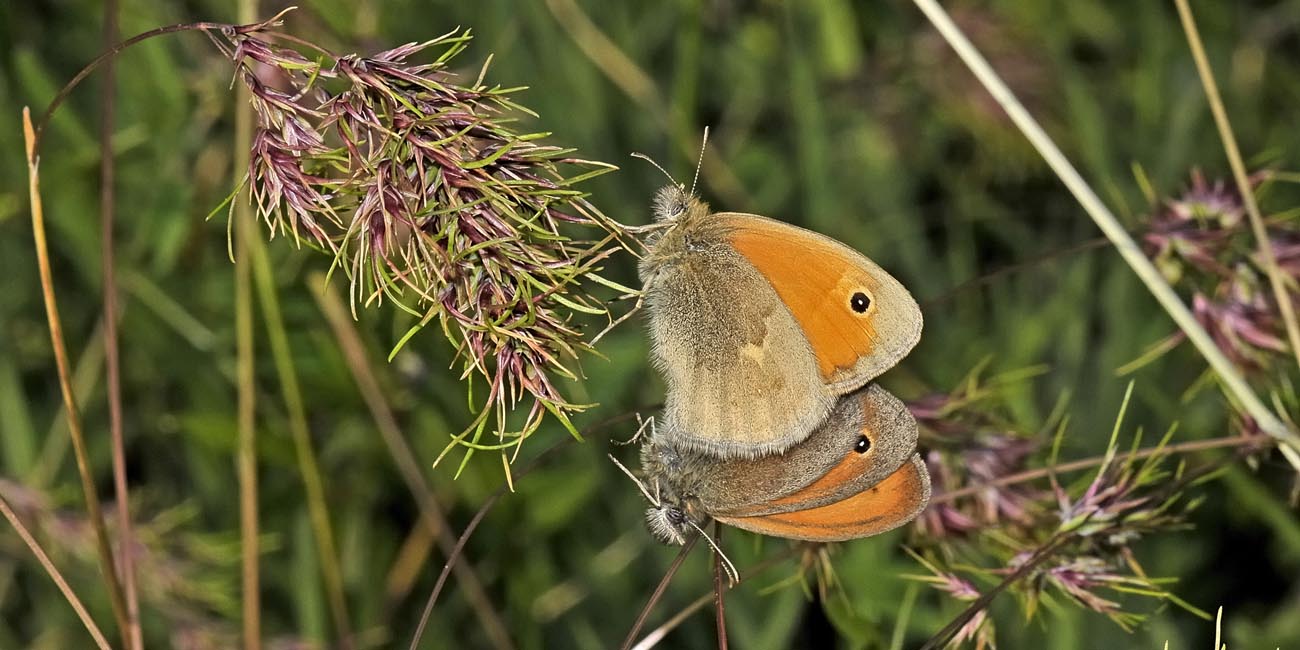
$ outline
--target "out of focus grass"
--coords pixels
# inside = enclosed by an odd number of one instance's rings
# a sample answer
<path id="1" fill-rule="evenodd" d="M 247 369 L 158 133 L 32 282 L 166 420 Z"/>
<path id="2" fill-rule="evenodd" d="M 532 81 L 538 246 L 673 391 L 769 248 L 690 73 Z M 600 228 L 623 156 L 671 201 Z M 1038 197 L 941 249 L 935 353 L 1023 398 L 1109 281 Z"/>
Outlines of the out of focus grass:
<path id="1" fill-rule="evenodd" d="M 649 198 L 663 177 L 626 154 L 644 151 L 686 177 L 701 126 L 713 129 L 702 193 L 719 208 L 752 210 L 817 229 L 861 249 L 904 281 L 924 304 L 928 327 L 921 345 L 885 382 L 904 396 L 947 389 L 987 356 L 999 370 L 1045 363 L 1050 370 L 1012 393 L 1008 405 L 1021 428 L 1037 428 L 1062 393 L 1070 394 L 1071 432 L 1062 454 L 1083 455 L 1101 451 L 1126 383 L 1113 372 L 1174 328 L 1113 251 L 1104 247 L 1051 260 L 978 289 L 948 293 L 963 281 L 1099 236 L 1091 224 L 911 4 L 875 2 L 582 2 L 579 7 L 644 77 L 605 67 L 573 40 L 575 20 L 567 0 L 455 2 L 319 0 L 290 15 L 286 30 L 343 50 L 375 51 L 468 26 L 479 36 L 459 63 L 470 76 L 490 52 L 494 82 L 532 87 L 521 96 L 556 142 L 624 168 L 589 183 L 593 204 L 624 223 L 645 223 Z M 118 196 L 124 390 L 133 510 L 156 556 L 141 564 L 146 639 L 153 648 L 211 633 L 222 648 L 238 629 L 238 514 L 235 483 L 234 292 L 223 221 L 202 219 L 231 189 L 232 72 L 202 35 L 182 35 L 133 48 L 119 62 Z M 1178 191 L 1194 166 L 1223 178 L 1227 169 L 1172 3 L 991 1 L 950 3 L 964 27 L 1130 228 L 1150 208 L 1132 169 L 1140 166 L 1160 195 Z M 98 48 L 99 3 L 66 1 L 0 5 L 0 151 L 0 338 L 0 488 L 46 522 L 44 541 L 102 625 L 111 621 L 80 507 L 35 272 L 17 118 L 21 105 L 41 106 Z M 518 647 L 607 648 L 620 640 L 672 555 L 642 531 L 640 494 L 605 458 L 608 437 L 626 438 L 627 427 L 569 446 L 519 484 L 486 519 L 465 552 Z M 270 251 L 332 515 L 353 628 L 378 645 L 404 647 L 444 557 L 415 534 L 418 511 L 388 453 L 305 279 L 330 261 L 277 239 Z M 1300 645 L 1297 514 L 1285 504 L 1286 471 L 1266 464 L 1258 473 L 1238 468 L 1207 488 L 1193 527 L 1139 545 L 1147 569 L 1183 579 L 1173 590 L 1203 610 L 1226 605 L 1230 648 Z M 1194 3 L 1248 165 L 1296 169 L 1300 138 L 1294 119 L 1300 83 L 1300 2 Z M 882 647 L 891 637 L 914 563 L 898 550 L 898 534 L 844 545 L 833 557 L 846 591 L 821 608 L 797 588 L 763 590 L 795 571 L 787 566 L 743 586 L 727 602 L 735 647 L 821 647 L 837 636 L 845 647 Z M 427 465 L 471 419 L 446 341 L 427 330 L 387 364 L 384 355 L 412 323 L 394 310 L 368 309 L 358 323 L 382 387 L 456 533 L 504 477 L 495 456 L 480 455 L 452 482 L 452 466 Z M 263 620 L 267 636 L 324 640 L 333 633 L 289 432 L 260 316 L 258 321 Z M 95 93 L 86 88 L 61 109 L 44 144 L 42 175 L 61 307 L 74 360 L 93 378 L 98 373 L 99 270 Z M 1048 613 L 1045 625 L 1021 626 L 1009 601 L 994 606 L 1004 648 L 1203 647 L 1207 625 L 1176 608 L 1160 610 L 1134 635 L 1068 606 Z M 0 647 L 78 648 L 87 643 L 70 610 L 9 530 L 0 532 Z M 1183 396 L 1205 367 L 1193 350 L 1182 348 L 1139 370 L 1129 420 L 1158 431 L 1179 420 L 1179 441 L 1227 434 L 1224 400 L 1212 390 Z M 577 419 L 578 426 L 659 402 L 662 389 L 647 363 L 645 335 L 635 321 L 605 337 L 572 396 L 601 405 Z M 487 647 L 487 639 L 455 579 L 432 617 L 424 647 Z M 226 2 L 125 1 L 122 33 L 198 19 L 233 20 Z M 102 496 L 111 495 L 103 381 L 88 380 L 83 407 Z M 708 589 L 702 553 L 688 563 L 661 606 L 665 615 Z M 952 611 L 923 591 L 907 623 L 909 645 L 945 624 Z M 711 647 L 712 621 L 700 614 L 671 636 L 671 647 Z M 743 568 L 783 542 L 728 534 L 733 559 Z M 1292 188 L 1276 185 L 1265 208 L 1296 205 Z M 569 435 L 556 425 L 539 433 L 532 452 Z M 623 258 L 611 276 L 633 283 L 633 263 Z"/>

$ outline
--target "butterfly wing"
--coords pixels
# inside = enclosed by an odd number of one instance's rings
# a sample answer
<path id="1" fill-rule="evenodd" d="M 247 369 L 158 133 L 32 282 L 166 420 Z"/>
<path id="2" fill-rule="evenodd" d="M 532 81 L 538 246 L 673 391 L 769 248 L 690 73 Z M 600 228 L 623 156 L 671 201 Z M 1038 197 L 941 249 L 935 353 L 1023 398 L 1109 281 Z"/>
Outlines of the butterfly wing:
<path id="1" fill-rule="evenodd" d="M 842 500 L 884 480 L 906 463 L 915 450 L 918 436 L 916 420 L 901 401 L 878 385 L 871 384 L 840 399 L 829 417 L 808 438 L 781 454 L 749 460 L 714 460 L 697 475 L 703 477 L 696 491 L 703 510 L 716 516 L 745 517 L 809 509 Z"/>
<path id="2" fill-rule="evenodd" d="M 793 539 L 824 542 L 841 541 L 875 535 L 898 527 L 914 519 L 924 508 L 930 496 L 930 482 L 925 466 L 919 455 L 913 455 L 907 463 L 879 483 L 847 498 L 823 506 L 774 514 L 741 517 L 715 516 L 718 521 L 739 528 L 762 534 Z"/>
<path id="3" fill-rule="evenodd" d="M 749 458 L 781 452 L 803 439 L 828 415 L 836 399 L 823 386 L 814 353 L 794 317 L 782 304 L 777 292 L 745 258 L 725 242 L 725 224 L 710 217 L 674 227 L 658 242 L 642 268 L 655 359 L 667 386 L 664 426 L 656 433 L 659 442 L 724 458 Z"/>
<path id="4" fill-rule="evenodd" d="M 728 241 L 764 277 L 798 324 L 815 355 L 820 379 L 837 395 L 856 389 L 896 364 L 918 343 L 922 327 L 922 314 L 913 297 L 895 278 L 857 251 L 829 237 L 761 216 L 736 213 L 719 213 L 712 217 L 728 224 Z"/>
<path id="5" fill-rule="evenodd" d="M 812 541 L 838 541 L 874 535 L 900 526 L 915 518 L 929 502 L 930 480 L 924 464 L 915 452 L 918 434 L 916 420 L 900 400 L 873 383 L 842 398 L 826 422 L 804 441 L 782 455 L 747 461 L 720 462 L 705 473 L 697 495 L 704 511 L 723 523 L 762 534 Z"/>

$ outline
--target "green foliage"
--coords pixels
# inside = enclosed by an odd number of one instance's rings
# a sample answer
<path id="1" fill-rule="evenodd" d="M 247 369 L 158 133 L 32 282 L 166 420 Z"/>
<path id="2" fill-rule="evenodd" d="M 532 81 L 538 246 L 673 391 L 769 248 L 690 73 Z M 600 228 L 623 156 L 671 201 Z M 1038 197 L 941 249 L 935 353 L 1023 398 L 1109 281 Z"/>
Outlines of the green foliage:
<path id="1" fill-rule="evenodd" d="M 904 397 L 960 393 L 975 367 L 1036 370 L 1000 386 L 979 427 L 1049 436 L 1065 413 L 1071 422 L 1058 450 L 1062 461 L 1103 453 L 1128 382 L 1115 372 L 1175 329 L 1114 252 L 1104 246 L 1055 255 L 1098 236 L 1096 229 L 910 3 L 794 2 L 590 2 L 579 7 L 633 67 L 623 67 L 579 26 L 570 1 L 315 0 L 288 16 L 284 31 L 340 51 L 376 52 L 471 26 L 477 38 L 451 64 L 469 86 L 491 53 L 490 83 L 529 88 L 510 96 L 539 114 L 522 120 L 522 132 L 552 131 L 546 142 L 622 169 L 582 183 L 592 205 L 619 223 L 644 224 L 660 174 L 627 154 L 644 151 L 680 177 L 695 164 L 701 127 L 712 128 L 701 191 L 718 209 L 751 210 L 816 229 L 860 249 L 904 281 L 923 304 L 927 325 L 921 345 L 884 383 Z M 223 218 L 204 219 L 230 192 L 242 170 L 232 170 L 232 68 L 207 38 L 191 32 L 145 43 L 120 57 L 116 146 L 123 386 L 133 510 L 151 561 L 141 563 L 145 632 L 149 647 L 230 647 L 238 640 L 238 529 L 233 279 Z M 966 30 L 1131 230 L 1157 211 L 1153 198 L 1179 195 L 1196 167 L 1212 180 L 1229 173 L 1171 3 L 948 2 Z M 0 144 L 0 278 L 0 494 L 20 511 L 106 631 L 113 619 L 94 561 L 67 441 L 32 250 L 17 115 L 24 104 L 38 110 L 98 50 L 100 3 L 70 0 L 55 9 L 36 3 L 0 3 Z M 658 547 L 643 529 L 641 495 L 604 455 L 635 429 L 625 421 L 568 443 L 517 484 L 486 517 L 464 553 L 517 648 L 609 648 L 621 640 L 676 550 Z M 334 260 L 278 238 L 268 249 L 322 472 L 354 631 L 374 647 L 405 647 L 445 555 L 417 523 L 420 515 L 306 279 Z M 1203 611 L 1227 604 L 1225 640 L 1231 648 L 1299 645 L 1295 511 L 1285 502 L 1290 472 L 1266 456 L 1188 491 L 1203 503 L 1186 516 L 1191 528 L 1147 535 L 1133 545 L 1136 562 L 1153 576 L 1178 576 L 1170 591 Z M 727 609 L 734 647 L 889 647 L 914 647 L 951 619 L 952 600 L 901 577 L 925 570 L 900 548 L 913 532 L 844 544 L 828 557 L 839 587 L 819 592 L 812 572 L 788 561 L 740 584 Z M 99 300 L 97 108 L 93 77 L 56 115 L 43 146 L 42 177 L 56 283 L 101 495 L 111 496 Z M 453 345 L 430 327 L 385 360 L 419 318 L 386 307 L 356 312 L 365 353 L 416 462 L 457 534 L 506 477 L 496 454 L 476 454 L 454 481 L 455 464 L 430 464 L 476 418 Z M 334 634 L 286 413 L 259 314 L 257 360 L 263 624 L 266 639 L 324 641 Z M 1198 3 L 1195 10 L 1251 168 L 1296 169 L 1300 140 L 1293 117 L 1300 72 L 1294 2 Z M 989 612 L 1005 648 L 1206 647 L 1207 624 L 1184 609 L 1140 603 L 1149 620 L 1131 633 L 1060 598 L 1027 627 L 1010 597 Z M 1173 444 L 1228 436 L 1238 427 L 1220 393 L 1200 387 L 1205 362 L 1182 345 L 1135 370 L 1125 429 L 1163 431 L 1178 422 Z M 637 409 L 647 414 L 662 397 L 639 320 L 632 319 L 577 361 L 578 381 L 555 380 L 570 402 L 598 404 L 572 418 L 579 429 Z M 8 528 L 0 529 L 0 647 L 83 648 L 87 640 L 66 603 Z M 421 647 L 493 647 L 465 584 L 453 573 Z M 190 20 L 233 20 L 228 3 L 125 2 L 123 34 Z M 650 620 L 651 628 L 711 588 L 706 553 L 696 550 Z M 741 572 L 788 545 L 729 530 L 724 543 Z M 672 633 L 665 647 L 711 647 L 712 616 L 701 611 Z M 1292 222 L 1296 188 L 1278 181 L 1262 199 L 1266 217 Z M 1281 365 L 1266 376 L 1283 404 L 1295 405 L 1296 368 Z M 635 260 L 620 254 L 602 262 L 604 278 L 635 287 Z M 518 463 L 571 434 L 548 418 Z M 964 281 L 1045 256 L 1047 260 L 952 293 Z M 573 320 L 590 336 L 608 321 L 577 311 Z"/>

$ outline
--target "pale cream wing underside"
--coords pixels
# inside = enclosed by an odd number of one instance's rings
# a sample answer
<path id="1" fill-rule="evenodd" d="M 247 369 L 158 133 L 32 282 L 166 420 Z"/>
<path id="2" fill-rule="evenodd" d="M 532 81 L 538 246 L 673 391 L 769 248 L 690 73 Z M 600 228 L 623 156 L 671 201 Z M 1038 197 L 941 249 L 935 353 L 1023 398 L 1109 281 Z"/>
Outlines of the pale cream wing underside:
<path id="1" fill-rule="evenodd" d="M 750 457 L 780 452 L 803 439 L 828 416 L 834 400 L 821 378 L 815 356 L 793 316 L 770 285 L 749 262 L 727 245 L 711 242 L 660 266 L 646 286 L 654 353 L 667 385 L 665 424 L 658 432 L 665 442 L 727 458 Z"/>

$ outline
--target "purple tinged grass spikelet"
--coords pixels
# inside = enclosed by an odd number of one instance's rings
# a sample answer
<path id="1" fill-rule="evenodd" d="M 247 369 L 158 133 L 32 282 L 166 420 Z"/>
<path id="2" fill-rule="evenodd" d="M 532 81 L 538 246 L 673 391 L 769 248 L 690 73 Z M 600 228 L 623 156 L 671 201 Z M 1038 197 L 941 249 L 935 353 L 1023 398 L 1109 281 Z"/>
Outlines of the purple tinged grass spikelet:
<path id="1" fill-rule="evenodd" d="M 1218 465 L 1194 470 L 1170 464 L 1164 448 L 1172 429 L 1148 458 L 1129 457 L 1114 449 L 1089 481 L 1063 487 L 1049 471 L 1038 478 L 1051 478 L 1050 488 L 1032 487 L 1026 480 L 996 487 L 993 482 L 1027 470 L 1044 446 L 1035 435 L 1020 431 L 1002 416 L 999 387 L 1010 385 L 1003 377 L 982 377 L 978 368 L 951 393 L 926 395 L 908 404 L 922 428 L 921 443 L 937 497 L 917 521 L 912 540 L 918 551 L 912 553 L 928 573 L 913 577 L 933 585 L 940 594 L 967 609 L 970 616 L 952 634 L 951 644 L 991 648 L 996 632 L 986 611 L 990 601 L 1002 588 L 1013 594 L 1027 617 L 1033 618 L 1050 592 L 1107 617 L 1126 630 L 1141 622 L 1143 615 L 1132 610 L 1134 595 L 1143 595 L 1201 613 L 1169 591 L 1167 581 L 1149 576 L 1138 563 L 1132 547 L 1148 535 L 1182 529 L 1196 501 L 1185 498 L 1185 488 Z M 944 499 L 943 494 L 962 491 L 959 498 Z M 976 577 L 997 588 L 978 587 Z"/>
<path id="2" fill-rule="evenodd" d="M 958 392 L 930 394 L 906 403 L 921 427 L 924 458 L 936 494 L 976 485 L 982 486 L 970 499 L 931 504 L 917 520 L 919 529 L 929 538 L 962 537 L 992 526 L 1029 522 L 1033 505 L 1042 492 L 1024 485 L 998 486 L 990 484 L 997 478 L 1023 470 L 1039 443 L 1034 439 L 1014 431 L 993 412 L 980 403 L 981 379 L 976 371 Z"/>
<path id="3" fill-rule="evenodd" d="M 1188 188 L 1178 196 L 1165 200 L 1152 216 L 1142 237 L 1149 255 L 1171 283 L 1187 288 L 1190 294 L 1193 314 L 1228 358 L 1241 369 L 1255 376 L 1291 362 L 1283 327 L 1283 318 L 1266 283 L 1267 275 L 1245 217 L 1245 207 L 1235 188 L 1223 180 L 1208 181 L 1199 170 L 1193 170 Z M 1266 231 L 1285 279 L 1292 288 L 1300 286 L 1300 232 L 1280 219 L 1266 222 Z M 1181 331 L 1152 346 L 1152 350 L 1169 350 L 1184 339 Z M 1266 171 L 1253 174 L 1251 182 L 1257 187 L 1270 177 Z"/>
<path id="4" fill-rule="evenodd" d="M 572 185 L 615 167 L 574 157 L 571 150 L 536 143 L 547 134 L 517 132 L 514 116 L 532 113 L 510 99 L 515 89 L 484 86 L 481 75 L 470 85 L 460 85 L 447 66 L 472 38 L 459 29 L 429 41 L 408 44 L 369 56 L 335 55 L 309 44 L 315 59 L 271 41 L 277 35 L 262 29 L 223 32 L 222 50 L 237 65 L 238 79 L 250 87 L 257 124 L 248 175 L 253 203 L 270 231 L 329 252 L 349 279 L 353 308 L 389 301 L 421 319 L 398 345 L 435 319 L 455 347 L 465 381 L 483 381 L 488 385 L 473 422 L 447 448 L 463 441 L 484 449 L 478 438 L 491 426 L 500 439 L 495 448 L 517 447 L 550 414 L 576 435 L 568 416 L 585 408 L 565 398 L 554 378 L 577 378 L 570 366 L 578 351 L 591 351 L 575 319 L 580 314 L 609 316 L 604 302 L 587 292 L 593 283 L 617 287 L 597 275 L 604 259 L 624 246 L 624 228 L 601 213 Z M 523 402 L 529 402 L 521 424 L 509 425 L 507 415 Z M 425 64 L 411 61 L 420 55 L 433 59 Z"/>

